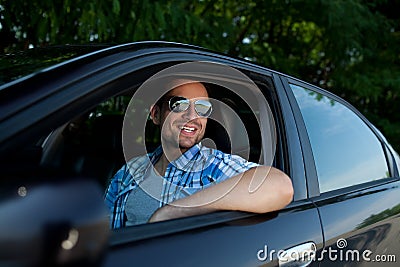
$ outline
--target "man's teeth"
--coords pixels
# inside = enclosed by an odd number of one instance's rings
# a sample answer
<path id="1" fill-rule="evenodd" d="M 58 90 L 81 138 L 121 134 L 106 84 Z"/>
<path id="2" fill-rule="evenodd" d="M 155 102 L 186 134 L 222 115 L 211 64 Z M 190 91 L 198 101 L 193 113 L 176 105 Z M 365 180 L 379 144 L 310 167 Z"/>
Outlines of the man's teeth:
<path id="1" fill-rule="evenodd" d="M 195 129 L 196 128 L 183 126 L 181 129 L 187 132 L 193 132 Z"/>

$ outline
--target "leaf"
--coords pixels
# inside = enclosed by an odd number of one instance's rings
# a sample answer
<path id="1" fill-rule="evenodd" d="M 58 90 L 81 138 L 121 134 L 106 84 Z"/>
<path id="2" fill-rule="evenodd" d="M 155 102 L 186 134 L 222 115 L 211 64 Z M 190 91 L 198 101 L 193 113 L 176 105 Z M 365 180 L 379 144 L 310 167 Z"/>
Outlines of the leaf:
<path id="1" fill-rule="evenodd" d="M 119 0 L 113 0 L 113 6 L 112 10 L 114 14 L 118 15 L 120 12 L 120 4 Z"/>

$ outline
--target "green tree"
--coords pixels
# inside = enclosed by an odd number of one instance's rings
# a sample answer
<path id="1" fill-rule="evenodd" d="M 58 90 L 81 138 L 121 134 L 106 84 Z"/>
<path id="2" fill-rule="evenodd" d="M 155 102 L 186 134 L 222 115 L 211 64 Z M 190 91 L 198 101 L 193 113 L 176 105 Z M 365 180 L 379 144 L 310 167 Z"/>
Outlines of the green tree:
<path id="1" fill-rule="evenodd" d="M 15 50 L 59 44 L 104 43 L 121 43 L 145 40 L 163 40 L 194 44 L 232 55 L 245 58 L 263 65 L 292 75 L 327 89 L 343 97 L 359 109 L 382 130 L 398 151 L 400 151 L 400 118 L 398 106 L 400 90 L 400 48 L 399 43 L 400 1 L 371 0 L 255 0 L 251 1 L 237 0 L 199 0 L 195 1 L 175 0 L 156 1 L 136 0 L 59 0 L 55 1 L 43 0 L 22 1 L 18 0 L 0 0 L 0 48 L 5 54 Z"/>

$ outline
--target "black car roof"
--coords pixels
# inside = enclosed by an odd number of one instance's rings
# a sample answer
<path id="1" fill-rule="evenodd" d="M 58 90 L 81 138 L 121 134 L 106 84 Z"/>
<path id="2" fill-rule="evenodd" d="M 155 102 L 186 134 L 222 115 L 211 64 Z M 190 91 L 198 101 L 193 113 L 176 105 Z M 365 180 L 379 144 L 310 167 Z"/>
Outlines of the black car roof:
<path id="1" fill-rule="evenodd" d="M 30 49 L 22 51 L 15 51 L 4 54 L 0 54 L 0 86 L 31 74 L 46 68 L 89 53 L 109 47 L 111 45 L 96 45 L 92 44 L 90 45 L 63 45 L 42 47 Z"/>

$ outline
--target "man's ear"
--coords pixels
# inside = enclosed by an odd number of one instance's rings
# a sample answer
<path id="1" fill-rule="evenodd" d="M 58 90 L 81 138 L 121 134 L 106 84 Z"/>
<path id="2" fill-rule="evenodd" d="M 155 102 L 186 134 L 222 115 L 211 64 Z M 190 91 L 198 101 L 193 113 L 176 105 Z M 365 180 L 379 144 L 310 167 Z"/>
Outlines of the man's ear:
<path id="1" fill-rule="evenodd" d="M 160 121 L 161 111 L 159 106 L 157 105 L 152 105 L 150 109 L 150 113 L 151 117 L 152 120 L 155 125 L 160 125 Z"/>

